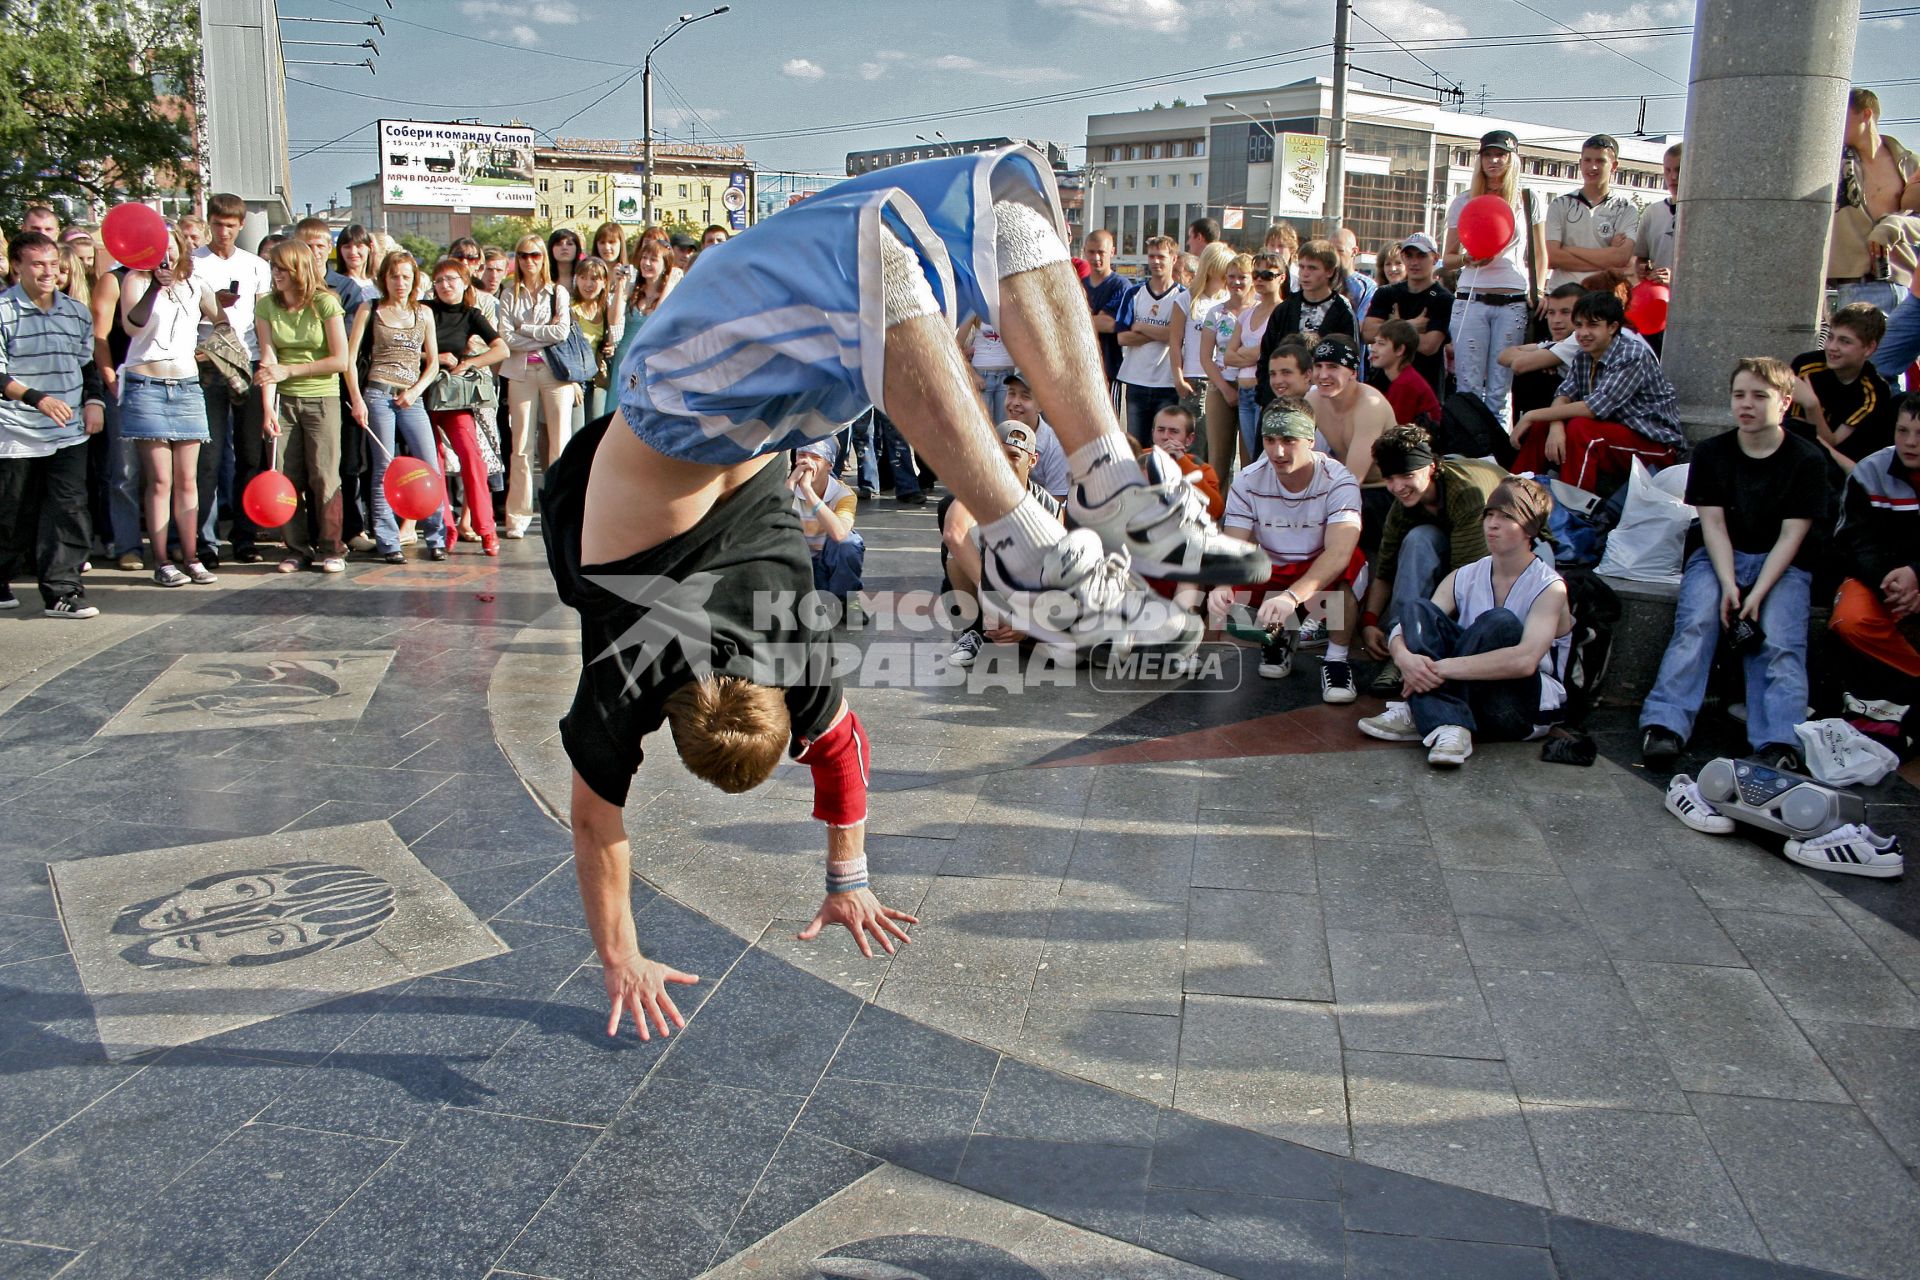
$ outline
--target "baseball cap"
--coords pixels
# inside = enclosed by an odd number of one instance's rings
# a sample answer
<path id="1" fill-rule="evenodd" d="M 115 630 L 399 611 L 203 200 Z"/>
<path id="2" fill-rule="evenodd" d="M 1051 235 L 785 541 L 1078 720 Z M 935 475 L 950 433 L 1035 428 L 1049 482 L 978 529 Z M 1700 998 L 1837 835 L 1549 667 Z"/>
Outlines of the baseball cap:
<path id="1" fill-rule="evenodd" d="M 1488 132 L 1480 139 L 1479 150 L 1498 149 L 1512 153 L 1518 151 L 1518 141 L 1515 135 L 1510 131 L 1502 129 Z"/>
<path id="2" fill-rule="evenodd" d="M 1037 455 L 1037 436 L 1034 429 L 1021 422 L 1014 420 L 1007 420 L 998 424 L 997 430 L 1000 442 L 1005 447 L 1015 448 L 1030 455 Z"/>
<path id="3" fill-rule="evenodd" d="M 671 247 L 678 249 L 689 249 L 697 247 L 698 241 L 691 234 L 684 232 L 673 232 L 670 237 Z"/>
<path id="4" fill-rule="evenodd" d="M 1309 414 L 1277 401 L 1269 404 L 1262 414 L 1260 421 L 1260 435 L 1269 437 L 1274 436 L 1312 441 L 1316 432 L 1315 419 Z"/>
<path id="5" fill-rule="evenodd" d="M 1415 249 L 1429 256 L 1438 256 L 1440 250 L 1432 238 L 1423 232 L 1417 232 L 1410 235 L 1401 242 L 1401 249 Z"/>

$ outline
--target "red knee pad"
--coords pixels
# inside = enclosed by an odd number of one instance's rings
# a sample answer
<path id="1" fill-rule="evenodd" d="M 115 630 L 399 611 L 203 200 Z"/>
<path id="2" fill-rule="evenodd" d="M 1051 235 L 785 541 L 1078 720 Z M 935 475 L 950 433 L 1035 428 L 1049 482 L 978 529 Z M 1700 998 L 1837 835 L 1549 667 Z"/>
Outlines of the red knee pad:
<path id="1" fill-rule="evenodd" d="M 863 823 L 867 817 L 867 797 L 871 766 L 871 747 L 864 729 L 851 707 L 822 736 L 804 743 L 804 749 L 796 758 L 811 768 L 814 784 L 814 817 L 836 827 L 850 827 Z"/>

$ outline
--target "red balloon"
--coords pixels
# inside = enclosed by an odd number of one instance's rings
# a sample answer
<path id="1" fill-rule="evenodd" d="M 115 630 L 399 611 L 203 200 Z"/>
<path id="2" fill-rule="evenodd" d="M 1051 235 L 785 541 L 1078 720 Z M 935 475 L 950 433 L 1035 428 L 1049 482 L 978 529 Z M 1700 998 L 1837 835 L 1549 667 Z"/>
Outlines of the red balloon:
<path id="1" fill-rule="evenodd" d="M 247 483 L 242 498 L 242 507 L 248 518 L 258 527 L 268 529 L 280 527 L 293 517 L 298 507 L 297 493 L 291 481 L 279 471 L 264 471 Z"/>
<path id="2" fill-rule="evenodd" d="M 1627 322 L 1636 331 L 1643 335 L 1662 333 L 1667 323 L 1670 300 L 1669 286 L 1655 282 L 1644 282 L 1633 288 L 1626 311 Z"/>
<path id="3" fill-rule="evenodd" d="M 1516 224 L 1513 207 L 1499 195 L 1487 194 L 1469 200 L 1462 208 L 1458 222 L 1458 232 L 1461 246 L 1470 257 L 1481 260 L 1492 258 L 1506 248 L 1513 240 Z"/>
<path id="4" fill-rule="evenodd" d="M 383 482 L 383 492 L 390 507 L 401 519 L 420 520 L 428 518 L 441 510 L 446 496 L 445 484 L 438 471 L 427 463 L 409 457 L 396 457 L 386 470 Z"/>
<path id="5" fill-rule="evenodd" d="M 165 219 L 151 207 L 136 202 L 116 206 L 108 212 L 101 225 L 102 241 L 118 263 L 135 270 L 151 270 L 163 263 L 171 235 Z"/>

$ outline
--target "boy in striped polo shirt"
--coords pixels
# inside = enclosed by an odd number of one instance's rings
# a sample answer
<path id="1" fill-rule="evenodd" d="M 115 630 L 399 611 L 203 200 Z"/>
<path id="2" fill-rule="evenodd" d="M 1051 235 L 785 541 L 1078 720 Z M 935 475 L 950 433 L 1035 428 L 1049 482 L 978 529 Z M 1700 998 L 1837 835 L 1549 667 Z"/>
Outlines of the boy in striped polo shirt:
<path id="1" fill-rule="evenodd" d="M 86 437 L 103 429 L 104 392 L 93 362 L 92 320 L 88 308 L 56 287 L 60 253 L 52 240 L 36 231 L 17 235 L 8 245 L 8 261 L 17 283 L 0 295 L 0 609 L 19 606 L 7 584 L 31 554 L 48 618 L 85 620 L 99 612 L 85 600 L 80 571 L 93 542 L 87 498 Z M 22 515 L 38 505 L 39 515 L 35 531 L 22 528 Z"/>

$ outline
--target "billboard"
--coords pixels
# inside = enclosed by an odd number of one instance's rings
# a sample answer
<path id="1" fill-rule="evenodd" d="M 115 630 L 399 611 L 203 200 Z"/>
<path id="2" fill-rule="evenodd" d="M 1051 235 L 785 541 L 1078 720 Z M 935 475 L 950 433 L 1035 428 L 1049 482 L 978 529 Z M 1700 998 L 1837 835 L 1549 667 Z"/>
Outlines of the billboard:
<path id="1" fill-rule="evenodd" d="M 644 220 L 645 201 L 644 180 L 639 176 L 616 175 L 613 179 L 614 196 L 612 204 L 614 221 L 621 223 L 639 224 Z"/>
<path id="2" fill-rule="evenodd" d="M 529 128 L 382 120 L 377 123 L 380 180 L 384 203 L 392 205 L 499 209 L 532 212 L 536 205 L 534 185 L 534 131 Z"/>
<path id="3" fill-rule="evenodd" d="M 1273 177 L 1272 207 L 1274 216 L 1285 217 L 1318 218 L 1325 213 L 1328 157 L 1328 138 L 1315 134 L 1289 133 L 1280 134 L 1281 144 Z"/>
<path id="4" fill-rule="evenodd" d="M 744 231 L 748 225 L 748 185 L 751 177 L 746 171 L 737 170 L 731 172 L 729 184 L 722 196 L 722 204 L 726 211 L 730 230 L 734 232 Z"/>

